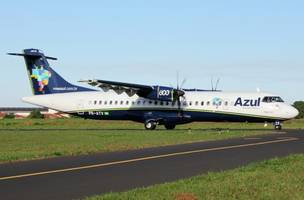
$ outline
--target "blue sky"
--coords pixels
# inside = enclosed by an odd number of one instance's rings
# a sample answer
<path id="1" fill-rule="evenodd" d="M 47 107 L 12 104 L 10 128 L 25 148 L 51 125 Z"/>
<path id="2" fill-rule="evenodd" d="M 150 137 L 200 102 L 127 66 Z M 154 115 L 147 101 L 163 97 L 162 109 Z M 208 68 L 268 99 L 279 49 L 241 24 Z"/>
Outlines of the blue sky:
<path id="1" fill-rule="evenodd" d="M 101 1 L 25 1 L 12 0 L 1 3 L 0 12 L 0 66 L 2 70 L 0 82 L 0 89 L 1 93 L 0 106 L 29 106 L 21 102 L 20 97 L 32 95 L 25 69 L 24 62 L 21 58 L 6 56 L 6 52 L 20 52 L 25 48 L 40 48 L 49 56 L 58 57 L 58 61 L 51 61 L 52 67 L 68 80 L 74 83 L 81 79 L 91 78 L 147 84 L 176 85 L 176 71 L 180 72 L 180 77 L 187 79 L 185 87 L 211 89 L 211 77 L 220 78 L 219 89 L 227 91 L 256 91 L 257 87 L 264 91 L 277 93 L 290 103 L 296 100 L 304 100 L 303 88 L 304 84 L 304 11 L 304 1 L 276 1 L 272 0 L 264 1 L 226 1 L 222 0 L 208 1 Z"/>

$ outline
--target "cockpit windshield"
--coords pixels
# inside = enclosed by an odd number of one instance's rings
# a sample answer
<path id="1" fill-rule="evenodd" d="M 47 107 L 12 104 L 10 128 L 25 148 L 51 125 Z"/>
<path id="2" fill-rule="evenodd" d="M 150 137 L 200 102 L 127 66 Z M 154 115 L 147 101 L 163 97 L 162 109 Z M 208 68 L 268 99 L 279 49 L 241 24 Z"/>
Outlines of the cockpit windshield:
<path id="1" fill-rule="evenodd" d="M 270 103 L 275 102 L 284 102 L 281 97 L 277 96 L 267 96 L 263 98 L 262 102 Z"/>

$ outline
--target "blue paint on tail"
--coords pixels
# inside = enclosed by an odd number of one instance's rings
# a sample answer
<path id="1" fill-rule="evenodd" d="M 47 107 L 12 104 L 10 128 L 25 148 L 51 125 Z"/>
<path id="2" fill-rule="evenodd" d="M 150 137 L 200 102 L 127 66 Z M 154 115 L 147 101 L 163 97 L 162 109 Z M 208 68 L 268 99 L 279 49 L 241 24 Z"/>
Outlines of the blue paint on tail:
<path id="1" fill-rule="evenodd" d="M 53 60 L 57 60 L 56 58 L 45 56 L 41 50 L 35 49 L 25 49 L 22 54 L 16 53 L 8 53 L 11 55 L 23 56 L 25 60 L 30 81 L 32 86 L 33 92 L 36 95 L 48 94 L 61 93 L 75 92 L 88 91 L 95 91 L 95 90 L 79 86 L 74 85 L 68 82 L 63 78 L 55 71 L 51 68 L 47 60 L 49 59 Z"/>

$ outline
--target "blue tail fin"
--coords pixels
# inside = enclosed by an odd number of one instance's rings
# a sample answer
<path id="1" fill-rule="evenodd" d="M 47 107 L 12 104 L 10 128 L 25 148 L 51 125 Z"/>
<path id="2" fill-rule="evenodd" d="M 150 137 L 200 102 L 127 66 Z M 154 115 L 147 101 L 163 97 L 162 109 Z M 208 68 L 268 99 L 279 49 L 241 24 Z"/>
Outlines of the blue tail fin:
<path id="1" fill-rule="evenodd" d="M 56 60 L 56 58 L 50 57 L 45 56 L 41 50 L 35 49 L 25 49 L 22 54 L 16 53 L 9 53 L 9 55 L 23 56 L 24 57 L 29 77 L 33 92 L 33 94 L 38 95 L 44 94 L 63 93 L 71 92 L 86 91 L 93 91 L 95 90 L 74 85 L 68 82 L 64 79 L 49 66 L 47 59 Z"/>

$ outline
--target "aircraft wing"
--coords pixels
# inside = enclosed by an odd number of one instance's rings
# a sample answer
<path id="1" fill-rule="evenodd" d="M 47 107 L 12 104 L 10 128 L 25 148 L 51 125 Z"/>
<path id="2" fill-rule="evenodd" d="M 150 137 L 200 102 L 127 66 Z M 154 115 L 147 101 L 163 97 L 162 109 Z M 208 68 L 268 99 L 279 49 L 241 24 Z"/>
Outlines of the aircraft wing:
<path id="1" fill-rule="evenodd" d="M 94 80 L 81 80 L 78 82 L 82 82 L 87 83 L 92 86 L 98 87 L 105 91 L 112 90 L 116 92 L 118 94 L 120 94 L 124 92 L 129 96 L 133 96 L 133 95 L 137 94 L 138 96 L 145 97 L 155 89 L 153 88 L 155 87 L 151 86 L 136 84 L 119 82 L 112 81 L 100 80 L 92 79 Z"/>

